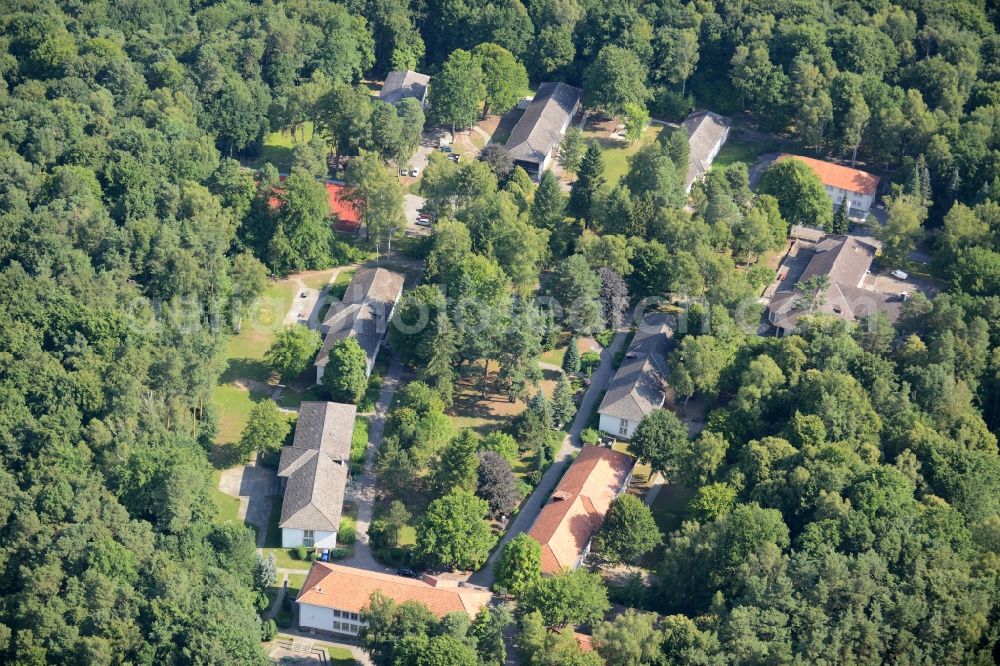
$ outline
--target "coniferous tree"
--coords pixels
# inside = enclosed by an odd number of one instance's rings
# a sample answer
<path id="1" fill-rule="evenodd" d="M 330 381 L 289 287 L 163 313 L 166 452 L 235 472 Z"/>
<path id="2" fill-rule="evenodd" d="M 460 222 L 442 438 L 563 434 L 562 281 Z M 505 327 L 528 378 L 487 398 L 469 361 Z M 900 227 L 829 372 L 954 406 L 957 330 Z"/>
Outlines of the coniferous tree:
<path id="1" fill-rule="evenodd" d="M 565 372 L 569 374 L 579 373 L 581 357 L 578 345 L 578 340 L 575 335 L 570 337 L 567 348 L 563 358 L 562 367 Z"/>
<path id="2" fill-rule="evenodd" d="M 835 234 L 846 234 L 849 228 L 849 210 L 848 197 L 844 196 L 841 200 L 834 215 L 832 225 L 832 232 Z"/>
<path id="3" fill-rule="evenodd" d="M 553 420 L 556 427 L 562 427 L 569 423 L 575 414 L 577 409 L 574 401 L 572 388 L 565 375 L 560 374 L 555 388 L 553 392 L 552 405 Z"/>
<path id="4" fill-rule="evenodd" d="M 578 219 L 590 221 L 593 219 L 594 205 L 605 182 L 603 157 L 601 149 L 596 142 L 591 142 L 588 147 L 582 159 L 577 179 L 572 185 L 569 201 L 569 213 Z"/>

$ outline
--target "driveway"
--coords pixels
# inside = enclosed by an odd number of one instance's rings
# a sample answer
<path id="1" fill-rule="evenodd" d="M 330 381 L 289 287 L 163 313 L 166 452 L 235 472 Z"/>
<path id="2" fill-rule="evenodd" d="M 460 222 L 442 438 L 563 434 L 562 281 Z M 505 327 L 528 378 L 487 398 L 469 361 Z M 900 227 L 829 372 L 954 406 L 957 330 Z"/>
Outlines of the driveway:
<path id="1" fill-rule="evenodd" d="M 411 236 L 423 236 L 430 235 L 431 231 L 430 227 L 417 225 L 417 218 L 420 209 L 424 206 L 425 198 L 412 194 L 404 194 L 404 213 L 406 221 L 406 227 L 405 234 Z"/>
<path id="2" fill-rule="evenodd" d="M 763 174 L 772 163 L 776 160 L 780 153 L 773 152 L 761 155 L 758 159 L 749 169 L 749 186 L 752 190 L 756 188 Z"/>
<path id="3" fill-rule="evenodd" d="M 219 487 L 223 493 L 238 498 L 240 502 L 238 517 L 242 520 L 258 527 L 257 548 L 263 547 L 270 515 L 272 501 L 281 501 L 272 499 L 281 495 L 281 485 L 274 469 L 258 465 L 254 460 L 246 464 L 221 471 Z"/>
<path id="4" fill-rule="evenodd" d="M 382 441 L 386 419 L 402 372 L 402 364 L 398 357 L 393 356 L 389 370 L 383 381 L 382 388 L 369 429 L 369 440 L 362 473 L 352 481 L 348 499 L 357 505 L 357 516 L 355 528 L 356 538 L 353 556 L 342 561 L 341 564 L 368 570 L 385 572 L 392 570 L 377 562 L 372 555 L 369 543 L 368 530 L 373 517 L 374 503 L 378 494 L 374 472 L 374 466 L 378 448 Z"/>
<path id="5" fill-rule="evenodd" d="M 476 572 L 469 578 L 469 582 L 489 588 L 493 585 L 496 561 L 506 544 L 517 535 L 528 531 L 539 514 L 542 508 L 567 466 L 571 463 L 574 454 L 580 450 L 579 435 L 586 426 L 600 396 L 616 370 L 614 359 L 616 354 L 623 346 L 628 335 L 626 331 L 618 330 L 610 345 L 601 352 L 601 362 L 591 377 L 591 383 L 586 392 L 567 436 L 564 440 L 554 462 L 545 473 L 537 487 L 524 504 L 483 568 Z"/>

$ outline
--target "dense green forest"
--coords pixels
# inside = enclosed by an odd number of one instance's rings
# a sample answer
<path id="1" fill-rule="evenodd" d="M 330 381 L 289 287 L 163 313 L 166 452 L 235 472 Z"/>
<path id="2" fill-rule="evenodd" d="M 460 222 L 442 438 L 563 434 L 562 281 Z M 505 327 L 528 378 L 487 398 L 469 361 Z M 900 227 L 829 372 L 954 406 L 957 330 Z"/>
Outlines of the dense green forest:
<path id="1" fill-rule="evenodd" d="M 412 155 L 423 112 L 403 104 L 395 113 L 371 102 L 362 81 L 402 67 L 429 71 L 475 111 L 439 104 L 433 120 L 471 124 L 481 105 L 501 113 L 520 98 L 489 77 L 513 58 L 533 82 L 559 80 L 585 86 L 587 106 L 614 114 L 646 105 L 654 117 L 676 119 L 695 105 L 734 115 L 818 154 L 858 158 L 896 181 L 886 235 L 902 256 L 932 229 L 933 270 L 947 288 L 933 299 L 912 298 L 895 326 L 875 317 L 856 327 L 815 317 L 793 338 L 758 338 L 740 327 L 761 312 L 750 305 L 774 272 L 752 263 L 784 241 L 790 214 L 775 197 L 750 191 L 746 164 L 713 170 L 686 210 L 681 180 L 688 158 L 685 137 L 668 131 L 633 155 L 621 182 L 606 182 L 597 144 L 564 157 L 577 178 L 568 197 L 548 172 L 537 186 L 502 158 L 456 164 L 436 154 L 419 186 L 437 220 L 426 253 L 425 282 L 447 288 L 450 300 L 477 300 L 482 334 L 462 336 L 445 316 L 408 342 L 408 358 L 443 404 L 449 403 L 457 367 L 486 359 L 499 362 L 502 390 L 522 399 L 538 378 L 524 369 L 548 346 L 555 325 L 590 334 L 620 325 L 628 298 L 684 296 L 700 300 L 672 366 L 678 394 L 713 400 L 707 430 L 691 443 L 651 435 L 641 455 L 695 493 L 692 520 L 665 540 L 659 587 L 631 595 L 630 603 L 665 614 L 634 662 L 626 659 L 632 620 L 594 627 L 599 651 L 582 656 L 540 599 L 563 583 L 535 583 L 523 603 L 521 657 L 528 664 L 606 663 L 991 663 L 1000 624 L 1000 189 L 1000 15 L 995 3 L 940 0 L 782 1 L 375 0 L 38 2 L 5 0 L 0 15 L 0 662 L 14 664 L 265 664 L 254 586 L 254 534 L 242 526 L 216 523 L 209 458 L 218 420 L 208 394 L 222 372 L 223 341 L 266 285 L 267 276 L 357 259 L 354 249 L 332 237 L 322 185 L 327 152 L 356 156 L 345 177 L 368 195 L 365 222 L 374 240 L 400 234 L 401 189 L 382 164 Z M 295 169 L 280 189 L 273 165 L 249 173 L 234 158 L 255 157 L 269 131 L 298 130 L 314 122 L 323 141 L 296 152 Z M 538 400 L 508 427 L 518 446 L 549 451 L 552 427 L 571 417 Z M 383 479 L 426 462 L 419 431 L 399 429 L 382 464 Z M 446 448 L 456 463 L 437 475 L 441 494 L 476 482 L 468 451 Z M 543 292 L 576 307 L 555 323 L 529 303 L 541 283 Z M 446 308 L 430 285 L 408 297 Z M 580 619 L 600 617 L 600 602 Z"/>

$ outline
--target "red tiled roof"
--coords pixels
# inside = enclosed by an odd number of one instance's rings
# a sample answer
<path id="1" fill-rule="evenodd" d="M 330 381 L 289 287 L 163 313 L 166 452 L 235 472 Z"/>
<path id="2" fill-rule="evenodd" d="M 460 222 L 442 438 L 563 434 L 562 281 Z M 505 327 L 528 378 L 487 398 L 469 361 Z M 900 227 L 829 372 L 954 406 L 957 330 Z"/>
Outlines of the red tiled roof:
<path id="1" fill-rule="evenodd" d="M 841 166 L 833 163 L 797 155 L 783 154 L 778 157 L 776 161 L 791 158 L 806 164 L 820 179 L 825 185 L 856 193 L 868 195 L 874 194 L 879 181 L 879 177 L 864 171 L 848 167 Z"/>
<path id="2" fill-rule="evenodd" d="M 491 595 L 488 591 L 455 587 L 436 587 L 424 581 L 334 564 L 314 562 L 305 583 L 296 599 L 298 603 L 359 613 L 369 603 L 372 593 L 378 591 L 398 603 L 413 601 L 422 603 L 439 618 L 451 612 L 464 611 L 473 617 L 488 601 Z"/>
<path id="3" fill-rule="evenodd" d="M 549 501 L 543 508 L 528 534 L 542 545 L 541 568 L 543 573 L 556 573 L 566 567 L 574 566 L 599 528 L 612 501 L 623 487 L 636 462 L 631 456 L 602 447 L 584 446 L 577 458 L 566 472 Z"/>

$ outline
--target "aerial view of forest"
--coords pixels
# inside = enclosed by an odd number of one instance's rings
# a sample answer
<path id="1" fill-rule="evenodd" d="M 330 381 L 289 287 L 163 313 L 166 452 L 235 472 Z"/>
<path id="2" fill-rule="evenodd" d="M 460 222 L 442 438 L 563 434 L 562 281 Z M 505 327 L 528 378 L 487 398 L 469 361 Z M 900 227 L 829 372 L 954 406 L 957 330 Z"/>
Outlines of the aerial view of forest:
<path id="1" fill-rule="evenodd" d="M 0 663 L 13 665 L 372 664 L 379 666 L 610 666 L 834 664 L 983 665 L 1000 660 L 1000 5 L 983 0 L 0 0 Z"/>

